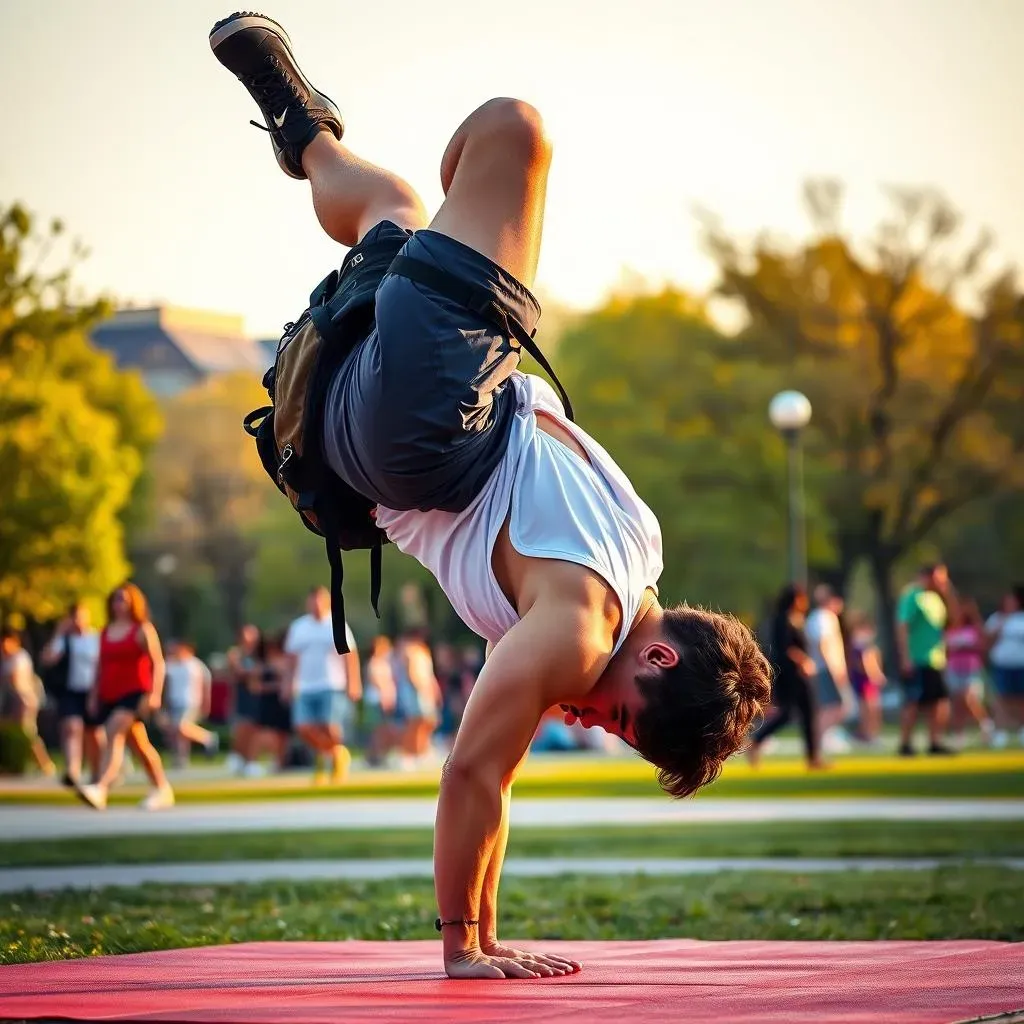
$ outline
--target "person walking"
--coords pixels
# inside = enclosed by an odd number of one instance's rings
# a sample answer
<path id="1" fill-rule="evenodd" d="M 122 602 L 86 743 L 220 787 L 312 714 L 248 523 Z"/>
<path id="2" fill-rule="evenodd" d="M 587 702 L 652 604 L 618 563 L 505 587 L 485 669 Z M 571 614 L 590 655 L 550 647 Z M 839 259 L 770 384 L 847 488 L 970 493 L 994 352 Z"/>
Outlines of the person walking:
<path id="1" fill-rule="evenodd" d="M 986 710 L 984 702 L 984 657 L 986 645 L 985 629 L 976 600 L 961 598 L 950 617 L 946 632 L 947 662 L 946 679 L 951 699 L 951 720 L 950 725 L 952 741 L 959 746 L 964 743 L 966 725 L 972 721 L 978 728 L 984 741 L 990 742 L 994 733 L 994 725 Z"/>
<path id="2" fill-rule="evenodd" d="M 267 744 L 271 749 L 276 772 L 284 771 L 288 765 L 289 746 L 292 732 L 291 709 L 284 697 L 285 689 L 289 673 L 289 659 L 283 648 L 284 636 L 277 635 L 264 638 L 258 652 L 260 693 L 258 724 L 260 729 L 257 745 Z"/>
<path id="3" fill-rule="evenodd" d="M 337 785 L 345 780 L 352 756 L 343 744 L 344 724 L 352 703 L 361 698 L 360 664 L 354 637 L 346 623 L 345 631 L 350 653 L 339 656 L 334 644 L 330 596 L 325 587 L 317 586 L 310 592 L 307 602 L 307 613 L 289 626 L 284 645 L 285 653 L 290 656 L 290 676 L 287 690 L 291 700 L 293 724 L 299 736 L 314 752 L 321 762 L 329 760 L 331 764 L 330 783 Z M 327 782 L 327 773 L 319 766 L 313 782 Z"/>
<path id="4" fill-rule="evenodd" d="M 867 617 L 862 615 L 851 616 L 850 648 L 848 662 L 851 683 L 859 704 L 858 740 L 870 746 L 878 745 L 882 724 L 881 693 L 887 682 L 874 627 Z"/>
<path id="5" fill-rule="evenodd" d="M 944 675 L 947 664 L 945 629 L 951 611 L 956 611 L 956 599 L 945 564 L 923 565 L 918 574 L 917 581 L 906 589 L 898 601 L 896 630 L 904 688 L 904 705 L 901 713 L 899 751 L 901 756 L 914 756 L 916 752 L 912 742 L 913 731 L 921 711 L 926 715 L 929 729 L 929 753 L 933 755 L 948 755 L 954 752 L 942 743 L 942 738 L 949 719 L 950 704 L 948 687 Z"/>
<path id="6" fill-rule="evenodd" d="M 817 717 L 816 663 L 808 653 L 809 645 L 805 632 L 806 617 L 809 609 L 809 600 L 803 586 L 789 583 L 780 590 L 770 628 L 771 657 L 774 670 L 773 691 L 773 711 L 754 734 L 747 754 L 753 766 L 759 764 L 763 743 L 790 722 L 795 712 L 799 718 L 804 740 L 806 763 L 811 770 L 826 767 L 820 756 Z"/>
<path id="7" fill-rule="evenodd" d="M 393 646 L 389 638 L 379 634 L 372 640 L 369 658 L 366 663 L 365 682 L 362 705 L 364 730 L 367 737 L 367 762 L 375 767 L 385 763 L 390 753 L 400 742 L 402 730 L 395 720 L 397 708 L 397 687 Z"/>
<path id="8" fill-rule="evenodd" d="M 161 719 L 167 744 L 174 752 L 176 768 L 188 767 L 192 743 L 201 746 L 210 757 L 219 749 L 219 739 L 216 733 L 201 726 L 199 722 L 206 719 L 211 711 L 212 675 L 208 666 L 196 656 L 193 646 L 188 641 L 174 640 L 168 646 L 165 691 Z"/>
<path id="9" fill-rule="evenodd" d="M 56 768 L 38 731 L 38 716 L 44 695 L 30 656 L 23 646 L 20 631 L 7 626 L 0 636 L 0 720 L 18 725 L 29 740 L 32 755 L 39 769 L 44 775 L 52 777 L 56 774 Z"/>
<path id="10" fill-rule="evenodd" d="M 131 582 L 112 591 L 108 601 L 108 622 L 101 634 L 96 682 L 89 697 L 89 713 L 105 724 L 107 740 L 103 770 L 97 783 L 77 787 L 77 792 L 86 803 L 98 810 L 105 809 L 110 788 L 121 773 L 126 744 L 139 759 L 152 785 L 151 793 L 141 802 L 142 809 L 156 811 L 174 806 L 174 793 L 166 777 L 160 756 L 150 741 L 145 722 L 161 705 L 165 675 L 165 663 L 156 629 L 150 620 L 147 602 L 141 590 Z"/>
<path id="11" fill-rule="evenodd" d="M 259 653 L 262 643 L 261 631 L 255 625 L 246 624 L 239 629 L 237 642 L 228 652 L 227 657 L 232 699 L 231 732 L 231 751 L 227 759 L 228 771 L 256 778 L 264 772 L 257 758 L 260 705 L 261 698 Z"/>
<path id="12" fill-rule="evenodd" d="M 97 781 L 101 775 L 105 736 L 102 725 L 89 714 L 88 697 L 94 685 L 99 655 L 100 638 L 98 632 L 92 628 L 88 608 L 80 602 L 70 604 L 67 615 L 59 622 L 51 639 L 41 651 L 40 666 L 60 676 L 57 703 L 59 735 L 65 765 L 63 783 L 73 788 L 81 782 L 83 760 L 89 759 L 92 781 Z"/>
<path id="13" fill-rule="evenodd" d="M 823 749 L 831 753 L 845 753 L 851 749 L 850 739 L 842 726 L 856 711 L 856 700 L 850 681 L 840 614 L 844 611 L 844 600 L 829 586 L 822 584 L 814 589 L 814 608 L 807 618 L 805 629 L 809 653 L 815 664 L 814 684 L 818 703 L 818 728 Z"/>
<path id="14" fill-rule="evenodd" d="M 993 741 L 993 745 L 1003 747 L 1008 743 L 1008 729 L 1018 728 L 1018 741 L 1024 746 L 1024 584 L 1013 586 L 1003 599 L 1001 610 L 989 617 L 985 626 L 994 686 L 999 702 L 1000 728 Z"/>

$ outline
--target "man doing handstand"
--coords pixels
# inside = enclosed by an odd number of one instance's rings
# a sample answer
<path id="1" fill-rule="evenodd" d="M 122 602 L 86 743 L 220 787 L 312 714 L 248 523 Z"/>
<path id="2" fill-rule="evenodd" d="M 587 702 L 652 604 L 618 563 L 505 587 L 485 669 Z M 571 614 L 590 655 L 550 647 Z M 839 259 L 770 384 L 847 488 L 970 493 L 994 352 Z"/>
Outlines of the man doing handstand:
<path id="1" fill-rule="evenodd" d="M 377 506 L 376 521 L 394 544 L 430 569 L 463 621 L 488 642 L 488 655 L 442 775 L 435 831 L 435 880 L 446 973 L 457 978 L 542 977 L 579 969 L 571 960 L 506 948 L 498 938 L 497 889 L 508 836 L 510 789 L 544 712 L 561 704 L 569 722 L 602 727 L 621 737 L 658 768 L 661 785 L 674 796 L 688 795 L 715 778 L 769 698 L 770 669 L 748 629 L 734 618 L 685 606 L 662 608 L 656 586 L 663 567 L 660 525 L 607 452 L 571 420 L 545 380 L 517 371 L 521 348 L 514 338 L 451 297 L 398 273 L 387 274 L 376 291 L 376 322 L 338 371 L 330 386 L 324 417 L 324 452 L 333 471 Z M 259 104 L 279 165 L 291 177 L 310 180 L 314 212 L 328 235 L 344 246 L 365 246 L 393 236 L 404 242 L 402 253 L 484 291 L 531 332 L 541 312 L 531 291 L 538 259 L 551 148 L 536 109 L 515 99 L 491 99 L 472 113 L 455 132 L 440 162 L 445 201 L 429 224 L 420 198 L 404 180 L 359 158 L 343 145 L 340 111 L 301 73 L 282 26 L 258 14 L 236 14 L 213 27 L 210 46 Z"/>

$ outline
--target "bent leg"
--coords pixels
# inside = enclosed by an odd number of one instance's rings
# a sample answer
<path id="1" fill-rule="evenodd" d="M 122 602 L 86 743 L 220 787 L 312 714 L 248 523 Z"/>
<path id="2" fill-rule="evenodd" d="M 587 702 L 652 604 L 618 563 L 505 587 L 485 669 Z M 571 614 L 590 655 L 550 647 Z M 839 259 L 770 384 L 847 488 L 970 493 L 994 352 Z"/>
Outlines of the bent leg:
<path id="1" fill-rule="evenodd" d="M 426 225 L 426 213 L 420 198 L 411 186 L 396 175 L 359 158 L 328 132 L 321 132 L 307 146 L 302 157 L 302 164 L 311 184 L 313 205 L 321 225 L 329 236 L 343 245 L 353 246 L 376 224 L 387 219 L 403 228 L 415 231 Z"/>
<path id="2" fill-rule="evenodd" d="M 429 227 L 482 253 L 528 288 L 533 286 L 539 256 L 551 149 L 539 113 L 530 105 L 514 99 L 498 98 L 486 102 L 466 119 L 452 138 L 442 159 L 441 178 L 446 198 Z"/>

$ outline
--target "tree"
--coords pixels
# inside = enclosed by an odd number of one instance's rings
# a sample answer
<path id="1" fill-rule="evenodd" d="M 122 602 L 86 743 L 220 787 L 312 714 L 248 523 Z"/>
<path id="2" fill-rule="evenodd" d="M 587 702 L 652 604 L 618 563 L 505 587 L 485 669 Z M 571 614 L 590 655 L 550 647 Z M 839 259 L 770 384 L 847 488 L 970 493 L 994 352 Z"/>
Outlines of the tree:
<path id="1" fill-rule="evenodd" d="M 985 235 L 965 243 L 959 216 L 939 194 L 924 190 L 889 190 L 891 212 L 868 242 L 859 244 L 841 234 L 841 189 L 834 182 L 809 183 L 805 198 L 816 235 L 798 245 L 763 236 L 751 243 L 731 238 L 713 218 L 705 218 L 706 243 L 720 270 L 719 293 L 740 300 L 751 318 L 746 340 L 753 359 L 785 372 L 787 384 L 806 391 L 816 411 L 809 439 L 812 455 L 833 471 L 824 505 L 836 543 L 836 576 L 842 584 L 860 558 L 869 563 L 878 592 L 884 629 L 892 622 L 894 569 L 954 514 L 974 502 L 1024 486 L 1024 423 L 1018 413 L 1024 390 L 1024 304 L 1013 271 L 992 272 L 991 240 Z"/>
<path id="2" fill-rule="evenodd" d="M 766 408 L 780 378 L 771 368 L 762 369 L 747 359 L 743 345 L 714 329 L 700 304 L 675 290 L 659 294 L 615 299 L 578 321 L 559 341 L 557 369 L 571 396 L 581 425 L 594 433 L 622 467 L 661 522 L 666 567 L 661 586 L 663 598 L 728 608 L 752 620 L 761 616 L 766 595 L 776 590 L 785 577 L 786 521 L 785 455 L 780 439 L 767 427 Z M 821 559 L 831 555 L 827 536 L 819 529 L 811 535 L 812 550 Z M 809 467 L 808 482 L 812 509 L 818 484 L 814 467 Z"/>
<path id="3" fill-rule="evenodd" d="M 270 498 L 282 499 L 265 473 L 251 438 L 241 429 L 244 415 L 267 400 L 258 380 L 248 373 L 214 376 L 165 403 L 166 430 L 151 459 L 152 523 L 137 539 L 136 551 L 143 560 L 154 564 L 163 556 L 172 556 L 175 577 L 162 584 L 171 591 L 200 587 L 204 577 L 213 581 L 226 629 L 235 630 L 242 624 L 257 546 L 252 535 Z M 179 631 L 190 624 L 176 621 L 167 624 Z"/>
<path id="4" fill-rule="evenodd" d="M 71 599 L 99 599 L 127 576 L 122 519 L 146 451 L 159 433 L 161 417 L 138 377 L 117 370 L 109 356 L 92 348 L 86 334 L 110 309 L 103 300 L 80 302 L 72 290 L 72 270 L 85 253 L 73 246 L 63 268 L 52 273 L 42 268 L 55 261 L 64 230 L 56 221 L 41 235 L 23 206 L 0 207 L 0 465 L 0 620 L 12 614 L 41 621 L 56 616 Z"/>

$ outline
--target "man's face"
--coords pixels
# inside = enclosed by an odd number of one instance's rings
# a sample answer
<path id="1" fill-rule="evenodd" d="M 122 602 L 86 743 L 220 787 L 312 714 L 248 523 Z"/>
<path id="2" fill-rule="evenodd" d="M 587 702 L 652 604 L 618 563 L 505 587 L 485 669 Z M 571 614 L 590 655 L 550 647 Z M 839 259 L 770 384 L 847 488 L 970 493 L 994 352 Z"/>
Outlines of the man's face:
<path id="1" fill-rule="evenodd" d="M 567 704 L 559 705 L 564 714 L 565 724 L 571 726 L 579 723 L 585 728 L 600 727 L 611 734 L 619 737 L 635 749 L 637 743 L 635 729 L 636 714 L 643 704 L 642 699 L 632 702 L 625 700 L 609 703 L 590 693 L 587 698 L 588 703 L 582 706 Z"/>
<path id="2" fill-rule="evenodd" d="M 612 660 L 594 687 L 577 703 L 560 703 L 566 725 L 580 724 L 585 728 L 600 727 L 636 748 L 636 721 L 646 702 L 637 683 L 637 677 L 648 677 L 679 662 L 679 654 L 669 643 L 659 640 L 647 644 L 633 654 L 622 652 Z"/>
<path id="3" fill-rule="evenodd" d="M 17 638 L 13 637 L 4 637 L 0 646 L 0 654 L 5 657 L 9 657 L 15 653 L 19 648 L 20 644 Z"/>
<path id="4" fill-rule="evenodd" d="M 310 594 L 308 605 L 309 612 L 317 619 L 323 619 L 328 613 L 330 609 L 330 603 L 329 596 L 326 590 L 322 589 L 318 589 Z"/>
<path id="5" fill-rule="evenodd" d="M 90 614 L 86 607 L 80 605 L 73 608 L 70 615 L 72 627 L 74 631 L 80 634 L 88 631 L 90 624 Z"/>
<path id="6" fill-rule="evenodd" d="M 945 589 L 948 583 L 948 569 L 944 566 L 940 565 L 935 567 L 932 571 L 924 576 L 923 581 L 925 588 L 934 591 L 941 591 Z"/>

